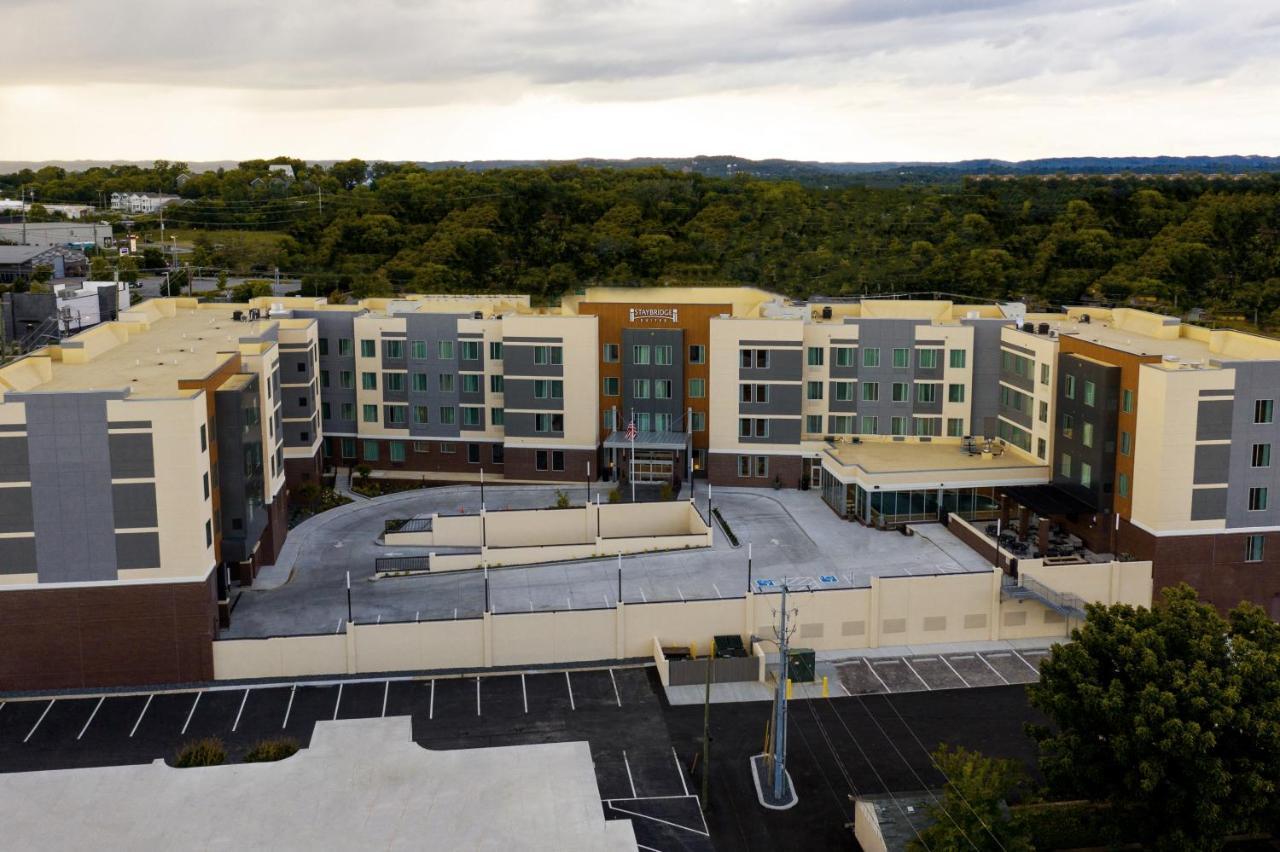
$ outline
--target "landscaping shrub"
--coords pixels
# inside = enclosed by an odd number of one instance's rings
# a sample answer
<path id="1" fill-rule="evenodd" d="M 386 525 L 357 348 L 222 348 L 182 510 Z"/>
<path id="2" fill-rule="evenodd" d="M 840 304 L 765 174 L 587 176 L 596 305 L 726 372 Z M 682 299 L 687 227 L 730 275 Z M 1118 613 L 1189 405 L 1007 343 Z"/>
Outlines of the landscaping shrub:
<path id="1" fill-rule="evenodd" d="M 725 520 L 717 507 L 712 509 L 713 514 L 734 547 L 739 546 L 739 541 L 729 525 Z"/>
<path id="2" fill-rule="evenodd" d="M 568 495 L 563 491 L 557 489 L 554 508 L 561 509 L 565 509 L 570 507 L 570 501 Z"/>
<path id="3" fill-rule="evenodd" d="M 175 757 L 174 763 L 175 767 L 183 768 L 220 765 L 226 761 L 227 753 L 222 741 L 216 736 L 190 742 L 183 746 Z"/>
<path id="4" fill-rule="evenodd" d="M 300 749 L 297 741 L 291 738 L 278 738 L 259 741 L 245 755 L 244 762 L 248 763 L 261 762 L 274 762 L 290 757 Z"/>

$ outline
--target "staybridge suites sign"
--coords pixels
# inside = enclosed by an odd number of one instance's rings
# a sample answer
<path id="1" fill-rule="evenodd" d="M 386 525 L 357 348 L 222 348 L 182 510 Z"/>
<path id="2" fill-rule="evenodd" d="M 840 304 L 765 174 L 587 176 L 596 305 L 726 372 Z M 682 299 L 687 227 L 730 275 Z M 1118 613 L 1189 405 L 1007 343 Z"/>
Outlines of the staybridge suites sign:
<path id="1" fill-rule="evenodd" d="M 678 323 L 678 308 L 634 308 L 629 308 L 629 321 L 642 323 L 651 322 L 669 322 L 673 324 Z"/>

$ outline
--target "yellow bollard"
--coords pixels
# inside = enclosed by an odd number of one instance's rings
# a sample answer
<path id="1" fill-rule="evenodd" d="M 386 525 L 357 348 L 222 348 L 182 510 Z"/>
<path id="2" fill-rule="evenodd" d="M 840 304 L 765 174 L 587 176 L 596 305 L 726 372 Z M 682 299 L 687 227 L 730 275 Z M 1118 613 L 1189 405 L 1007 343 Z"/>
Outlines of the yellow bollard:
<path id="1" fill-rule="evenodd" d="M 697 646 L 696 642 L 691 642 L 689 647 L 690 649 L 690 655 L 691 659 L 697 659 Z"/>
<path id="2" fill-rule="evenodd" d="M 828 685 L 828 676 L 823 676 L 822 683 L 822 698 L 829 698 Z"/>
<path id="3" fill-rule="evenodd" d="M 789 677 L 786 681 L 786 696 L 787 700 L 792 700 L 793 684 L 792 680 Z"/>

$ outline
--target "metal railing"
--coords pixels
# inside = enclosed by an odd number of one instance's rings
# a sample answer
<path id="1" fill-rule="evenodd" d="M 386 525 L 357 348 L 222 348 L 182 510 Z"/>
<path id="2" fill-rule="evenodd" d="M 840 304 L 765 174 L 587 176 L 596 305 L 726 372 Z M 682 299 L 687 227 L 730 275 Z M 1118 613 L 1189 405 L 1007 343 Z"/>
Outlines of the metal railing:
<path id="1" fill-rule="evenodd" d="M 388 519 L 384 521 L 384 533 L 397 532 L 427 532 L 432 530 L 432 523 L 430 518 L 408 518 L 406 519 Z"/>
<path id="2" fill-rule="evenodd" d="M 1059 592 L 1033 578 L 1024 575 L 1016 580 L 1011 577 L 1003 577 L 1001 592 L 1003 598 L 1024 599 L 1034 599 L 1045 606 L 1066 617 L 1080 620 L 1084 620 L 1086 602 L 1080 597 L 1074 594 Z"/>
<path id="3" fill-rule="evenodd" d="M 380 557 L 375 560 L 375 574 L 383 574 L 427 573 L 430 571 L 429 556 L 421 556 L 385 557 Z"/>

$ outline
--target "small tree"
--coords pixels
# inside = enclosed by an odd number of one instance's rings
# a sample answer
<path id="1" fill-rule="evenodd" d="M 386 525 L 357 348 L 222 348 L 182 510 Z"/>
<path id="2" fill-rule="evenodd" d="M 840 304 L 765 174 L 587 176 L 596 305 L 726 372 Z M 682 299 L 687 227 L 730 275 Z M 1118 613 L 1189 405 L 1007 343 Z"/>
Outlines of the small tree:
<path id="1" fill-rule="evenodd" d="M 266 739 L 258 742 L 245 754 L 244 762 L 248 763 L 261 762 L 273 762 L 285 759 L 296 753 L 300 749 L 297 741 L 291 738 Z"/>
<path id="2" fill-rule="evenodd" d="M 556 490 L 556 498 L 554 507 L 558 509 L 565 509 L 570 507 L 570 500 L 567 494 L 561 490 Z"/>
<path id="3" fill-rule="evenodd" d="M 39 264 L 34 267 L 31 278 L 32 285 L 40 284 L 43 285 L 50 281 L 53 275 L 53 267 L 48 264 Z M 33 287 L 32 292 L 36 292 Z"/>
<path id="4" fill-rule="evenodd" d="M 313 483 L 304 483 L 298 490 L 297 494 L 299 502 L 308 507 L 309 511 L 315 512 L 320 495 L 320 489 Z"/>
<path id="5" fill-rule="evenodd" d="M 911 850 L 953 850 L 970 849 L 1021 852 L 1033 849 L 1024 831 L 1009 819 L 1005 802 L 1026 779 L 1017 761 L 991 758 L 977 752 L 943 744 L 933 754 L 933 760 L 947 779 L 941 800 L 927 808 L 934 823 L 920 833 L 920 838 L 908 844 Z"/>
<path id="6" fill-rule="evenodd" d="M 369 465 L 365 464 L 360 464 L 355 469 L 358 476 L 361 480 L 362 484 L 367 483 L 368 480 L 372 471 Z"/>

